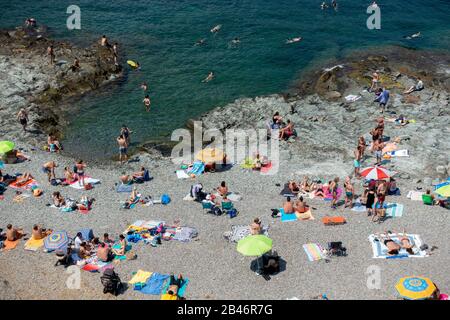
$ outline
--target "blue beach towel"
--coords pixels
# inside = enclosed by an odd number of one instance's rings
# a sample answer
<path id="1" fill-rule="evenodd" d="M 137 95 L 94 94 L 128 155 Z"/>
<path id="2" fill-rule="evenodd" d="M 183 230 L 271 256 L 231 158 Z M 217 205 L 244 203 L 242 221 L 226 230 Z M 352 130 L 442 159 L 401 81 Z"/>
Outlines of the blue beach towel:
<path id="1" fill-rule="evenodd" d="M 295 221 L 297 220 L 297 217 L 295 213 L 289 214 L 287 214 L 285 213 L 283 208 L 280 208 L 279 210 L 281 214 L 281 220 L 282 222 Z"/>
<path id="2" fill-rule="evenodd" d="M 131 193 L 132 191 L 132 185 L 121 184 L 117 186 L 116 191 L 119 193 L 124 192 Z"/>
<path id="3" fill-rule="evenodd" d="M 199 175 L 203 173 L 205 169 L 205 165 L 204 163 L 200 161 L 195 161 L 192 167 L 193 168 L 188 169 L 187 172 L 189 174 Z"/>
<path id="4" fill-rule="evenodd" d="M 146 282 L 145 285 L 140 291 L 144 294 L 160 295 L 163 289 L 165 283 L 170 276 L 168 275 L 161 274 L 157 273 L 153 273 Z"/>

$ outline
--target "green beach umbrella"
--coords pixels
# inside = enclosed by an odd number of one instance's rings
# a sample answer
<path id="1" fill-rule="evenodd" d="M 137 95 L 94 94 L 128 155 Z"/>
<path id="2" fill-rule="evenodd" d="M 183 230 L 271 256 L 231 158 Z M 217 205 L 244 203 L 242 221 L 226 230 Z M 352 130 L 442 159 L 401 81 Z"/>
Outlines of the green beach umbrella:
<path id="1" fill-rule="evenodd" d="M 443 186 L 435 190 L 436 193 L 443 197 L 447 197 L 446 198 L 450 197 L 450 184 Z"/>
<path id="2" fill-rule="evenodd" d="M 260 256 L 272 249 L 272 240 L 266 236 L 262 235 L 250 235 L 240 240 L 237 245 L 237 251 L 242 254 L 246 256 Z"/>
<path id="3" fill-rule="evenodd" d="M 0 141 L 0 154 L 3 154 L 8 152 L 14 149 L 15 145 L 13 142 L 9 141 Z"/>

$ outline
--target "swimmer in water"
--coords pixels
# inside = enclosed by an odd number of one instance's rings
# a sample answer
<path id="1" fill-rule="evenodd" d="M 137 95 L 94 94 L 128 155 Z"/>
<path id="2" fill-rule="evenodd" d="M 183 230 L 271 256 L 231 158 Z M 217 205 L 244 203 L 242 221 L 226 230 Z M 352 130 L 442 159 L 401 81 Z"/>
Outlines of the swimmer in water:
<path id="1" fill-rule="evenodd" d="M 221 27 L 221 25 L 218 25 L 216 26 L 210 30 L 212 34 L 213 33 L 218 33 L 220 31 Z"/>
<path id="2" fill-rule="evenodd" d="M 214 76 L 214 72 L 211 71 L 208 75 L 202 82 L 206 83 L 214 79 L 215 75 Z"/>
<path id="3" fill-rule="evenodd" d="M 404 38 L 409 40 L 415 38 L 417 38 L 421 36 L 421 32 L 417 32 L 419 33 L 416 33 L 410 36 L 404 36 Z"/>
<path id="4" fill-rule="evenodd" d="M 145 93 L 148 89 L 148 86 L 146 82 L 143 82 L 140 87 L 141 87 L 141 88 Z"/>
<path id="5" fill-rule="evenodd" d="M 200 39 L 194 44 L 197 46 L 201 46 L 205 44 L 206 44 L 206 39 Z"/>
<path id="6" fill-rule="evenodd" d="M 338 7 L 338 4 L 336 0 L 332 0 L 332 2 L 331 3 L 333 8 L 337 11 Z"/>
<path id="7" fill-rule="evenodd" d="M 236 37 L 236 39 L 235 37 L 232 41 L 233 44 L 239 44 L 240 43 L 240 39 Z"/>
<path id="8" fill-rule="evenodd" d="M 297 37 L 295 38 L 294 38 L 286 40 L 286 44 L 290 44 L 294 43 L 299 42 L 302 40 L 302 37 Z"/>
<path id="9" fill-rule="evenodd" d="M 321 7 L 322 10 L 327 9 L 329 6 L 324 2 L 322 2 Z"/>

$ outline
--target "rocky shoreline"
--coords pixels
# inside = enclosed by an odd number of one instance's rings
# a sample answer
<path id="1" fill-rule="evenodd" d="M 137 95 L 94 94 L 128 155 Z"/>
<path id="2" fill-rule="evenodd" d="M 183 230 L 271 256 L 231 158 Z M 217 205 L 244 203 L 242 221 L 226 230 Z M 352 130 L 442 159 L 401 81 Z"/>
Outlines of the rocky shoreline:
<path id="1" fill-rule="evenodd" d="M 0 133 L 5 139 L 26 141 L 36 146 L 41 146 L 45 138 L 44 134 L 52 133 L 60 137 L 66 122 L 64 114 L 68 109 L 73 110 L 74 99 L 94 90 L 123 76 L 123 71 L 121 65 L 115 65 L 113 51 L 98 44 L 94 44 L 87 48 L 80 48 L 66 42 L 50 40 L 45 32 L 33 32 L 20 27 L 13 30 L 4 30 L 0 31 L 0 84 Z M 22 107 L 29 112 L 29 132 L 23 132 L 16 118 L 17 114 Z M 50 65 L 46 51 L 51 44 L 54 48 L 56 65 Z M 79 59 L 81 68 L 74 72 L 69 69 L 75 58 Z"/>
<path id="2" fill-rule="evenodd" d="M 362 135 L 367 141 L 371 141 L 370 130 L 376 126 L 376 119 L 381 115 L 377 103 L 373 102 L 374 94 L 363 90 L 370 87 L 372 73 L 378 70 L 381 74 L 381 83 L 392 93 L 384 118 L 393 118 L 402 115 L 417 122 L 404 127 L 388 124 L 386 131 L 391 138 L 397 137 L 401 139 L 401 149 L 408 149 L 411 155 L 407 162 L 396 158 L 393 165 L 405 178 L 447 178 L 450 174 L 450 130 L 448 126 L 450 122 L 449 96 L 450 88 L 450 56 L 446 54 L 417 51 L 398 47 L 381 50 L 383 54 L 374 51 L 354 54 L 342 61 L 330 63 L 329 68 L 313 71 L 308 74 L 287 94 L 282 94 L 237 100 L 233 103 L 216 109 L 204 115 L 200 119 L 206 129 L 253 128 L 266 128 L 268 121 L 277 110 L 285 118 L 295 122 L 298 139 L 281 143 L 281 157 L 320 174 L 322 163 L 327 167 L 338 167 L 346 162 L 350 164 L 353 159 L 353 152 L 356 147 L 358 137 Z M 415 84 L 417 77 L 421 77 L 425 84 L 425 90 L 407 95 L 402 95 L 403 91 Z M 360 100 L 353 102 L 347 102 L 344 97 L 350 94 L 362 96 Z M 192 121 L 187 125 L 192 126 Z"/>

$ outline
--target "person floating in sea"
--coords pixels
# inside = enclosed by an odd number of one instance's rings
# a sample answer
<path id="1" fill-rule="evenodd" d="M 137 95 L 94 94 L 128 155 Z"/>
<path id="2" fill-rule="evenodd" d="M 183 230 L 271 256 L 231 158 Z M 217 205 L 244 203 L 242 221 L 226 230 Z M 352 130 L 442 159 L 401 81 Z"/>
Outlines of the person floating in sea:
<path id="1" fill-rule="evenodd" d="M 197 46 L 201 46 L 205 44 L 206 44 L 206 39 L 202 38 L 202 39 L 197 40 L 195 44 Z"/>
<path id="2" fill-rule="evenodd" d="M 141 88 L 145 93 L 148 89 L 148 86 L 146 82 L 143 82 L 140 87 L 141 87 Z"/>
<path id="3" fill-rule="evenodd" d="M 143 101 L 145 107 L 147 112 L 151 111 L 150 110 L 151 101 L 149 95 L 146 95 Z"/>
<path id="4" fill-rule="evenodd" d="M 421 36 L 421 32 L 420 32 L 413 34 L 409 36 L 404 36 L 405 39 L 409 40 L 415 38 L 417 38 Z"/>
<path id="5" fill-rule="evenodd" d="M 335 11 L 336 10 L 337 12 L 338 8 L 338 4 L 336 0 L 332 0 L 331 4 Z"/>
<path id="6" fill-rule="evenodd" d="M 23 128 L 23 131 L 26 131 L 26 128 L 29 120 L 28 115 L 28 114 L 25 109 L 22 108 L 17 115 L 17 119 L 18 119 Z"/>
<path id="7" fill-rule="evenodd" d="M 52 66 L 55 62 L 55 56 L 54 49 L 53 45 L 50 45 L 47 49 L 47 54 L 49 57 L 50 66 L 51 64 Z"/>
<path id="8" fill-rule="evenodd" d="M 302 40 L 302 37 L 296 37 L 294 38 L 288 39 L 286 40 L 286 44 L 290 44 L 294 43 L 299 42 Z"/>
<path id="9" fill-rule="evenodd" d="M 210 30 L 211 32 L 212 33 L 217 34 L 220 30 L 222 26 L 223 25 L 218 25 L 214 27 Z"/>
<path id="10" fill-rule="evenodd" d="M 119 160 L 121 164 L 122 164 L 128 160 L 127 150 L 128 146 L 127 140 L 122 133 L 117 139 L 117 141 L 119 145 Z"/>
<path id="11" fill-rule="evenodd" d="M 376 2 L 377 1 L 373 1 L 373 3 L 371 5 L 372 8 L 377 8 L 378 6 Z"/>
<path id="12" fill-rule="evenodd" d="M 322 2 L 321 7 L 322 10 L 327 9 L 329 6 L 324 2 Z"/>
<path id="13" fill-rule="evenodd" d="M 215 75 L 213 71 L 211 71 L 208 75 L 202 82 L 206 83 L 214 79 L 215 77 Z"/>
<path id="14" fill-rule="evenodd" d="M 232 44 L 236 45 L 240 43 L 240 39 L 237 37 L 232 40 Z"/>

